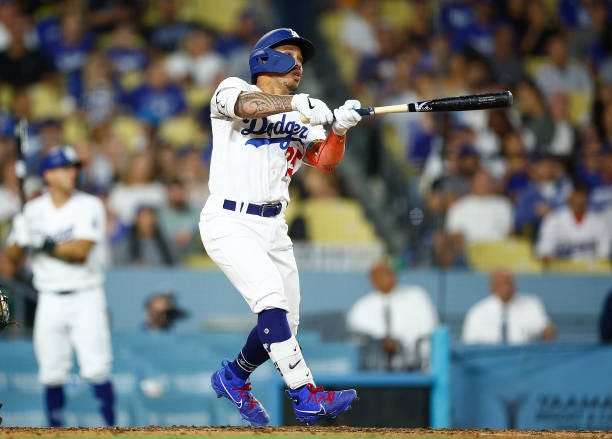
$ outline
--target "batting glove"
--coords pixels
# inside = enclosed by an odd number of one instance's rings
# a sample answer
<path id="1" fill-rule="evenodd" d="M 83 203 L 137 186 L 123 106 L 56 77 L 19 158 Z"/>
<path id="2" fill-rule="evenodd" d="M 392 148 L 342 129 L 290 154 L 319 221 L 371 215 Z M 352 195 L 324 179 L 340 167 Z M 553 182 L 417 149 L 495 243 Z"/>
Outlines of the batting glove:
<path id="1" fill-rule="evenodd" d="M 310 98 L 308 94 L 296 94 L 291 101 L 291 108 L 295 111 L 297 111 L 307 119 L 310 125 L 316 125 L 329 124 L 333 122 L 333 114 L 326 104 L 322 101 L 318 99 Z"/>
<path id="2" fill-rule="evenodd" d="M 333 111 L 335 119 L 332 128 L 335 133 L 340 136 L 344 135 L 351 128 L 357 125 L 362 118 L 362 116 L 354 110 L 362 107 L 358 100 L 347 100 L 343 105 Z"/>

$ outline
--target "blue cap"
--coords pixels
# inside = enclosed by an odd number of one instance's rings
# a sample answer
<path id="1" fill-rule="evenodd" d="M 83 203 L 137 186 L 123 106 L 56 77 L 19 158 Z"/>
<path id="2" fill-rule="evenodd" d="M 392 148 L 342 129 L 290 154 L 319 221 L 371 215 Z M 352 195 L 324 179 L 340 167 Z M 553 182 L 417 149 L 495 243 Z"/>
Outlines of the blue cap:
<path id="1" fill-rule="evenodd" d="M 39 172 L 42 175 L 48 170 L 60 167 L 71 166 L 81 166 L 81 163 L 75 150 L 70 146 L 66 145 L 52 148 L 42 160 Z"/>

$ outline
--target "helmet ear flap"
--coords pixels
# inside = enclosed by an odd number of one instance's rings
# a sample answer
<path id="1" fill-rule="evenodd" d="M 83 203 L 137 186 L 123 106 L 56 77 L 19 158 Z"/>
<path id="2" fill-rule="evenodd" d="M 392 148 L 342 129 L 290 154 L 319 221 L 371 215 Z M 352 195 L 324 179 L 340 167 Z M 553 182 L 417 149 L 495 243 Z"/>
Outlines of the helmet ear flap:
<path id="1" fill-rule="evenodd" d="M 250 56 L 249 62 L 252 78 L 255 79 L 256 75 L 262 73 L 285 73 L 290 71 L 295 67 L 296 63 L 292 56 L 278 51 L 271 48 L 264 48 L 253 51 Z"/>

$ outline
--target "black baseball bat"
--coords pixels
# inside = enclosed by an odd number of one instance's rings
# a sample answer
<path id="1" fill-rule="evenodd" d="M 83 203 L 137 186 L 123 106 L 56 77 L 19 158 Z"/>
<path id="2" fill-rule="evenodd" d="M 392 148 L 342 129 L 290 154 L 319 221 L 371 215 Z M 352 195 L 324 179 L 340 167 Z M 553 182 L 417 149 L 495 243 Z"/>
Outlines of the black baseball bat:
<path id="1" fill-rule="evenodd" d="M 439 98 L 428 100 L 404 104 L 375 107 L 368 107 L 355 110 L 361 115 L 374 115 L 409 112 L 430 112 L 461 111 L 478 110 L 509 107 L 513 104 L 513 95 L 509 90 L 503 92 L 489 93 L 452 97 Z"/>
<path id="2" fill-rule="evenodd" d="M 26 197 L 24 189 L 24 182 L 27 175 L 27 170 L 24 158 L 24 146 L 27 146 L 28 127 L 28 123 L 26 119 L 20 119 L 15 127 L 15 146 L 16 150 L 15 173 L 19 181 L 19 194 L 22 208 L 26 201 Z"/>

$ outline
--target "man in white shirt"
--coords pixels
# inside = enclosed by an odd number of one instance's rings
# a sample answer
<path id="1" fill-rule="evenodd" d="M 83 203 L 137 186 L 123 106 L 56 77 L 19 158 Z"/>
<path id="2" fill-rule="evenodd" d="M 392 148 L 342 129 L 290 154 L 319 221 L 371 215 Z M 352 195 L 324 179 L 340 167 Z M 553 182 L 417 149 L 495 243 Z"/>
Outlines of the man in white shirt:
<path id="1" fill-rule="evenodd" d="M 549 213 L 544 219 L 541 226 L 536 247 L 536 252 L 546 265 L 553 259 L 594 260 L 604 260 L 609 258 L 611 246 L 610 230 L 606 223 L 605 214 L 588 210 L 589 194 L 588 187 L 581 185 L 575 185 L 567 200 L 567 205 Z"/>
<path id="2" fill-rule="evenodd" d="M 547 314 L 541 301 L 535 296 L 517 293 L 513 274 L 505 268 L 498 268 L 491 273 L 490 282 L 490 295 L 473 305 L 468 311 L 462 328 L 462 342 L 469 344 L 505 344 L 518 345 L 541 341 L 549 341 L 555 338 L 555 329 Z"/>
<path id="3" fill-rule="evenodd" d="M 404 285 L 398 286 L 395 272 L 386 259 L 375 264 L 370 271 L 370 279 L 374 290 L 361 298 L 352 306 L 347 315 L 347 326 L 349 331 L 367 338 L 364 348 L 362 360 L 364 368 L 370 370 L 390 370 L 423 369 L 428 366 L 430 344 L 429 337 L 439 322 L 437 312 L 428 294 L 422 287 Z"/>
<path id="4" fill-rule="evenodd" d="M 475 242 L 490 241 L 500 241 L 506 238 L 512 230 L 513 216 L 513 208 L 509 199 L 495 194 L 494 182 L 490 174 L 482 168 L 474 174 L 470 181 L 470 192 L 453 203 L 449 208 L 446 216 L 445 233 L 437 235 L 434 239 L 434 253 L 439 264 L 444 266 L 461 265 L 465 262 L 465 255 L 468 245 Z"/>

